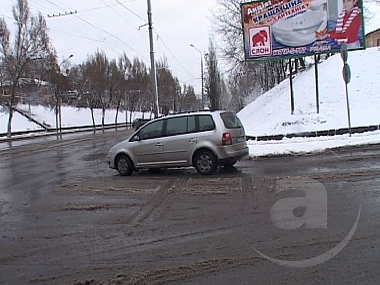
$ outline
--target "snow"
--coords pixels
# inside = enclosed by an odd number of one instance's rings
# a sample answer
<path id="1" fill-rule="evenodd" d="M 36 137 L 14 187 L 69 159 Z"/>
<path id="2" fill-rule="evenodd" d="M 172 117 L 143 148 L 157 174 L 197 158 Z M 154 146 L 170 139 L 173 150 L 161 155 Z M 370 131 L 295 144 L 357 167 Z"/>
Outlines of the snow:
<path id="1" fill-rule="evenodd" d="M 285 80 L 240 111 L 239 115 L 245 126 L 247 134 L 254 136 L 276 134 L 298 133 L 303 132 L 334 129 L 348 127 L 348 121 L 346 101 L 345 85 L 342 75 L 343 62 L 339 54 L 328 58 L 322 63 L 318 65 L 319 97 L 320 111 L 318 115 L 317 110 L 315 85 L 315 73 L 313 68 L 296 76 L 293 80 L 294 88 L 294 98 L 295 106 L 293 115 L 291 114 L 290 97 L 290 85 L 289 80 Z M 378 71 L 380 67 L 380 49 L 372 48 L 365 51 L 355 51 L 349 52 L 348 60 L 351 70 L 351 81 L 348 85 L 348 93 L 352 127 L 380 124 L 380 100 L 379 96 L 380 84 L 378 77 Z"/>
<path id="2" fill-rule="evenodd" d="M 30 131 L 42 129 L 39 126 L 31 122 L 26 118 L 20 115 L 16 114 L 13 116 L 12 123 L 12 132 Z M 0 133 L 5 133 L 7 132 L 8 120 L 8 114 L 3 107 L 0 106 Z"/>
<path id="3" fill-rule="evenodd" d="M 364 9 L 363 13 L 365 21 L 365 33 L 368 34 L 380 28 L 380 17 L 378 16 L 380 12 L 380 5 L 378 1 L 374 0 L 368 0 L 363 3 L 363 9 Z"/>
<path id="4" fill-rule="evenodd" d="M 62 106 L 61 109 L 62 127 L 83 126 L 92 126 L 92 121 L 91 110 L 88 108 L 73 108 L 69 106 Z M 44 122 L 48 124 L 55 129 L 56 126 L 56 122 L 54 109 L 48 108 L 41 106 L 31 106 L 31 113 L 33 117 L 40 122 Z M 105 124 L 110 124 L 114 123 L 116 114 L 116 110 L 107 110 L 105 114 Z M 94 114 L 95 124 L 97 125 L 101 124 L 102 114 L 102 109 L 94 109 Z M 125 112 L 118 112 L 118 123 L 126 122 Z M 19 105 L 19 109 L 26 111 L 30 108 L 26 105 Z"/>
<path id="5" fill-rule="evenodd" d="M 333 149 L 339 147 L 380 143 L 380 131 L 375 131 L 359 134 L 353 134 L 350 138 L 348 134 L 344 135 L 339 135 L 331 137 L 303 138 L 290 138 L 292 139 L 285 138 L 281 140 L 263 141 L 248 141 L 249 150 L 250 156 L 257 157 L 275 155 L 296 154 L 298 155 L 308 153 L 315 153 L 324 151 L 328 149 Z"/>
<path id="6" fill-rule="evenodd" d="M 293 80 L 294 98 L 295 106 L 293 115 L 291 114 L 290 95 L 290 83 L 288 78 L 277 86 L 264 94 L 241 110 L 238 114 L 245 128 L 248 136 L 279 135 L 345 128 L 349 127 L 345 84 L 342 75 L 343 61 L 338 53 L 318 65 L 319 95 L 319 102 L 320 110 L 317 114 L 314 67 L 297 75 Z M 348 60 L 351 70 L 351 80 L 348 86 L 348 98 L 351 122 L 351 127 L 367 126 L 380 124 L 380 81 L 378 77 L 380 65 L 380 49 L 376 47 L 365 50 L 349 52 Z M 329 137 L 284 139 L 280 141 L 249 141 L 251 155 L 257 156 L 273 154 L 296 153 L 321 151 L 328 148 L 367 143 L 380 143 L 380 132 L 376 131 L 366 134 L 358 134 Z"/>
<path id="7" fill-rule="evenodd" d="M 295 109 L 291 115 L 290 102 L 290 85 L 288 79 L 284 81 L 249 104 L 242 110 L 238 114 L 244 126 L 247 135 L 255 137 L 266 135 L 284 135 L 292 133 L 302 133 L 314 131 L 348 128 L 348 117 L 345 84 L 342 77 L 343 61 L 338 53 L 318 65 L 319 87 L 319 113 L 317 113 L 315 89 L 315 74 L 313 68 L 298 74 L 293 80 Z M 378 77 L 380 65 L 380 49 L 376 47 L 365 50 L 349 52 L 348 61 L 351 68 L 351 80 L 348 86 L 348 94 L 351 123 L 352 128 L 380 124 L 380 81 Z M 251 157 L 281 154 L 296 154 L 323 151 L 323 150 L 341 146 L 380 143 L 380 131 L 375 131 L 360 134 L 344 135 L 310 138 L 285 138 L 281 140 L 265 141 L 248 140 Z M 62 126 L 75 126 L 92 125 L 91 113 L 89 109 L 80 109 L 62 105 Z M 35 119 L 55 127 L 55 115 L 54 110 L 40 106 L 30 106 L 30 111 Z M 15 112 L 12 124 L 12 131 L 35 130 L 41 128 Z M 5 133 L 7 129 L 8 114 L 0 108 L 0 133 Z M 107 110 L 105 120 L 107 124 L 114 123 L 116 110 Z M 96 109 L 94 113 L 96 124 L 101 124 L 101 110 Z M 125 112 L 120 112 L 118 116 L 118 123 L 125 123 Z M 18 105 L 21 110 L 29 111 L 29 105 Z M 132 120 L 143 115 L 136 111 L 132 116 Z"/>
<path id="8" fill-rule="evenodd" d="M 62 127 L 92 126 L 92 121 L 91 110 L 88 108 L 77 108 L 63 105 L 61 108 Z M 17 108 L 31 115 L 34 119 L 51 127 L 52 128 L 56 128 L 56 117 L 54 108 L 45 107 L 40 105 L 36 106 L 22 104 L 18 104 Z M 30 130 L 41 130 L 43 128 L 30 121 L 19 113 L 15 112 L 12 121 L 12 132 L 16 132 Z M 8 113 L 0 105 L 0 133 L 6 133 L 8 121 Z M 115 123 L 116 109 L 112 109 L 110 110 L 106 110 L 105 117 L 105 124 L 111 124 Z M 96 125 L 100 125 L 102 118 L 102 109 L 94 109 L 94 119 Z M 125 111 L 119 110 L 117 123 L 126 123 L 126 116 Z M 136 118 L 140 118 L 144 115 L 140 112 L 132 112 L 132 121 Z M 128 123 L 130 119 L 128 111 Z M 145 114 L 145 117 L 149 117 L 149 114 Z"/>

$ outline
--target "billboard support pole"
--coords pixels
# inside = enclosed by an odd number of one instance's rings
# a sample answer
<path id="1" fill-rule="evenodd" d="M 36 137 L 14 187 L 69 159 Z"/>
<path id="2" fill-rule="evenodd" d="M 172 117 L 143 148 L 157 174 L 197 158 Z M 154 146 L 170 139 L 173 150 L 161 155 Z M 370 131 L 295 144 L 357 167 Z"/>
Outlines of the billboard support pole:
<path id="1" fill-rule="evenodd" d="M 345 85 L 346 101 L 347 113 L 348 119 L 349 133 L 349 137 L 351 137 L 352 131 L 351 132 L 351 127 L 350 110 L 349 102 L 348 91 L 348 82 L 346 82 Z"/>
<path id="2" fill-rule="evenodd" d="M 315 75 L 316 97 L 316 104 L 317 114 L 319 114 L 319 89 L 318 72 L 318 63 L 317 56 L 318 55 L 314 54 L 314 59 Z"/>
<path id="3" fill-rule="evenodd" d="M 340 54 L 344 64 L 342 72 L 343 78 L 345 82 L 346 99 L 347 111 L 348 119 L 349 131 L 349 135 L 351 138 L 351 128 L 350 109 L 349 105 L 348 88 L 348 82 L 349 84 L 351 78 L 351 74 L 350 67 L 347 62 L 348 56 L 348 50 L 347 46 L 345 42 L 341 43 Z"/>
<path id="4" fill-rule="evenodd" d="M 293 75 L 292 64 L 292 60 L 290 57 L 289 62 L 290 79 L 290 87 L 291 103 L 291 113 L 293 116 L 294 110 L 294 98 L 293 81 Z"/>

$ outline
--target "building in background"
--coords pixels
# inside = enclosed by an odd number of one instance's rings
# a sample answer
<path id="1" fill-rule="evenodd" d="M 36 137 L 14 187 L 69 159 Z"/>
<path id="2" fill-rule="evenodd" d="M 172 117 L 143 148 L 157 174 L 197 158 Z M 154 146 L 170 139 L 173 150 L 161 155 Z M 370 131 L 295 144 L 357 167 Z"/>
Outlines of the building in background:
<path id="1" fill-rule="evenodd" d="M 366 47 L 368 48 L 378 46 L 380 46 L 380 28 L 378 29 L 366 34 Z"/>

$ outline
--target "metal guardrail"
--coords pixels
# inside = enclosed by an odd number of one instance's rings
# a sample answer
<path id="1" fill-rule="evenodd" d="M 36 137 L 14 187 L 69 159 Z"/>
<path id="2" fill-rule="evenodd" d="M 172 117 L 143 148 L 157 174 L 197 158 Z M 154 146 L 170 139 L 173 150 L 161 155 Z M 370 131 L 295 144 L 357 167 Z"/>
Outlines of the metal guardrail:
<path id="1" fill-rule="evenodd" d="M 91 125 L 68 127 L 62 127 L 62 132 L 57 133 L 56 128 L 50 128 L 46 130 L 34 130 L 28 131 L 12 132 L 12 137 L 7 139 L 7 133 L 0 133 L 0 141 L 6 141 L 25 138 L 25 135 L 30 134 L 27 138 L 30 138 L 44 136 L 60 134 L 64 134 L 76 132 L 83 132 L 95 130 L 96 131 L 104 129 L 120 128 L 127 127 L 131 128 L 131 123 L 118 123 L 116 126 L 115 124 L 95 125 L 95 128 Z M 342 128 L 338 129 L 334 129 L 317 131 L 297 133 L 284 134 L 280 134 L 264 136 L 254 136 L 246 135 L 247 140 L 263 141 L 276 140 L 281 140 L 284 138 L 293 138 L 314 137 L 333 136 L 338 135 L 349 134 L 349 128 Z M 380 125 L 369 125 L 371 126 L 351 127 L 351 133 L 354 134 L 362 133 L 380 130 Z"/>
<path id="2" fill-rule="evenodd" d="M 105 124 L 104 126 L 100 125 L 95 125 L 95 129 L 93 125 L 78 126 L 68 127 L 62 127 L 62 132 L 57 132 L 56 128 L 50 128 L 46 130 L 40 129 L 42 130 L 32 130 L 26 131 L 12 132 L 11 138 L 7 137 L 7 133 L 0 133 L 0 142 L 5 142 L 13 140 L 19 140 L 27 138 L 29 139 L 34 138 L 38 138 L 38 137 L 55 135 L 66 134 L 77 132 L 86 132 L 95 130 L 96 131 L 110 129 L 119 129 L 127 127 L 127 128 L 131 128 L 131 123 L 120 123 L 116 124 Z M 31 136 L 25 136 L 29 134 Z"/>
<path id="3" fill-rule="evenodd" d="M 350 133 L 349 128 L 342 128 L 338 129 L 334 129 L 317 131 L 309 132 L 296 133 L 284 134 L 273 135 L 263 136 L 252 136 L 246 135 L 247 140 L 265 141 L 274 140 L 281 140 L 284 138 L 291 138 L 314 137 L 332 136 L 339 135 L 348 134 Z M 380 125 L 372 125 L 368 126 L 354 127 L 351 128 L 351 132 L 352 134 L 357 133 L 363 133 L 367 132 L 380 130 Z"/>
<path id="4" fill-rule="evenodd" d="M 44 129 L 46 130 L 50 129 L 48 128 L 50 127 L 43 123 L 41 123 L 37 120 L 32 117 L 29 113 L 25 111 L 15 107 L 13 107 L 11 108 L 15 111 L 13 112 L 17 112 L 39 126 Z"/>

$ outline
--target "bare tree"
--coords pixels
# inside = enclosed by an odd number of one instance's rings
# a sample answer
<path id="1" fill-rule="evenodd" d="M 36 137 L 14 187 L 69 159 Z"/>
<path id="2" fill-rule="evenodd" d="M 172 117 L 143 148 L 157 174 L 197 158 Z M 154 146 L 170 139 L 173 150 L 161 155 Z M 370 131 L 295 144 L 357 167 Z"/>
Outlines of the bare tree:
<path id="1" fill-rule="evenodd" d="M 206 56 L 206 66 L 207 72 L 205 82 L 206 91 L 208 95 L 210 102 L 210 109 L 215 110 L 220 109 L 221 89 L 221 77 L 218 65 L 218 61 L 215 47 L 214 43 L 211 38 L 209 41 L 209 48 L 208 53 Z"/>
<path id="2" fill-rule="evenodd" d="M 95 130 L 94 108 L 102 108 L 102 125 L 104 128 L 105 118 L 105 113 L 109 106 L 111 100 L 111 96 L 109 92 L 110 70 L 110 66 L 109 61 L 104 51 L 97 51 L 94 55 L 89 57 L 84 65 L 84 76 L 86 79 L 85 86 L 87 90 L 86 94 L 88 98 L 87 97 L 88 106 L 90 107 L 94 130 Z"/>
<path id="3" fill-rule="evenodd" d="M 48 35 L 46 22 L 42 15 L 31 16 L 27 0 L 18 0 L 16 5 L 13 8 L 13 15 L 16 27 L 14 44 L 12 45 L 10 41 L 10 31 L 4 18 L 0 18 L 0 51 L 4 58 L 5 68 L 11 84 L 10 98 L 8 103 L 9 107 L 9 114 L 7 136 L 11 137 L 11 129 L 13 114 L 13 107 L 15 104 L 15 98 L 17 85 L 27 65 L 32 61 L 39 58 L 44 58 L 51 54 L 52 47 Z"/>
<path id="4" fill-rule="evenodd" d="M 116 61 L 117 60 L 111 60 L 109 66 L 109 79 L 108 83 L 109 93 L 109 106 L 107 107 L 114 107 L 116 104 L 115 126 L 117 129 L 117 119 L 120 106 L 122 99 L 122 94 L 125 94 L 121 91 L 125 88 L 126 82 L 123 75 L 122 70 L 120 70 Z"/>
<path id="5" fill-rule="evenodd" d="M 168 63 L 165 57 L 156 62 L 157 76 L 158 90 L 160 103 L 164 110 L 168 111 L 171 110 L 177 113 L 179 101 L 181 93 L 181 87 L 178 78 L 174 77 L 171 71 L 168 67 Z"/>
<path id="6" fill-rule="evenodd" d="M 6 95 L 5 94 L 5 90 L 4 86 L 6 82 L 6 77 L 5 66 L 3 57 L 0 57 L 0 86 L 1 90 L 0 95 L 0 102 L 2 102 L 2 96 Z"/>
<path id="7" fill-rule="evenodd" d="M 126 114 L 126 127 L 127 125 L 127 108 L 126 103 L 127 105 L 128 86 L 127 82 L 130 72 L 132 65 L 130 60 L 126 54 L 127 53 L 123 53 L 120 57 L 119 55 L 118 64 L 118 68 L 120 77 L 119 80 L 120 80 L 118 92 L 115 98 L 116 102 L 117 111 L 116 112 L 115 121 L 115 125 L 117 125 L 117 118 L 120 106 L 122 101 L 124 101 L 124 107 Z"/>
<path id="8" fill-rule="evenodd" d="M 83 78 L 81 83 L 82 91 L 82 101 L 86 102 L 85 103 L 85 106 L 90 108 L 93 127 L 93 128 L 95 132 L 95 127 L 94 108 L 96 108 L 100 106 L 96 90 L 96 83 L 95 85 L 96 80 L 93 76 L 93 72 L 94 72 L 91 67 L 91 61 L 90 56 L 82 66 L 81 69 L 82 67 Z"/>
<path id="9" fill-rule="evenodd" d="M 245 81 L 250 81 L 251 85 L 246 85 L 248 89 L 242 92 L 239 96 L 243 94 L 249 94 L 254 89 L 258 87 L 252 88 L 252 85 L 258 85 L 260 90 L 264 92 L 268 90 L 286 78 L 286 61 L 281 60 L 275 61 L 254 61 L 246 62 L 244 56 L 243 32 L 241 14 L 241 9 L 240 4 L 247 1 L 241 0 L 216 0 L 217 4 L 217 8 L 213 12 L 213 19 L 214 29 L 220 37 L 223 43 L 221 46 L 220 51 L 223 57 L 230 66 L 230 77 L 234 79 L 246 77 Z M 236 102 L 241 101 L 242 98 L 233 98 L 231 100 Z M 229 86 L 229 88 L 234 88 L 233 86 Z"/>
<path id="10" fill-rule="evenodd" d="M 240 3 L 247 2 L 240 0 L 216 0 L 217 5 L 215 10 L 213 12 L 213 25 L 214 29 L 218 34 L 224 44 L 220 47 L 221 52 L 228 62 L 235 64 L 233 65 L 239 64 L 244 61 L 244 53 L 242 41 L 243 35 L 243 31 L 241 22 Z"/>
<path id="11" fill-rule="evenodd" d="M 148 110 L 152 110 L 153 108 L 152 101 L 153 103 L 153 97 L 150 86 L 151 86 L 151 80 L 146 65 L 141 61 L 137 58 L 134 58 L 132 64 L 127 82 L 128 86 L 128 105 L 130 112 L 130 121 L 132 118 L 132 114 L 138 107 L 144 112 Z"/>
<path id="12" fill-rule="evenodd" d="M 62 124 L 61 117 L 62 94 L 69 89 L 69 80 L 66 75 L 61 73 L 61 67 L 62 63 L 65 63 L 68 59 L 64 60 L 60 65 L 57 63 L 56 58 L 57 58 L 55 54 L 52 54 L 48 57 L 47 57 L 44 64 L 47 68 L 48 73 L 46 79 L 49 83 L 50 89 L 53 95 L 49 99 L 47 103 L 51 108 L 54 108 L 56 120 L 56 132 L 61 131 Z"/>
<path id="13" fill-rule="evenodd" d="M 182 91 L 180 99 L 180 103 L 179 110 L 182 111 L 192 111 L 200 108 L 199 103 L 197 100 L 194 89 L 192 86 L 188 85 L 185 84 L 183 87 L 183 91 Z"/>

